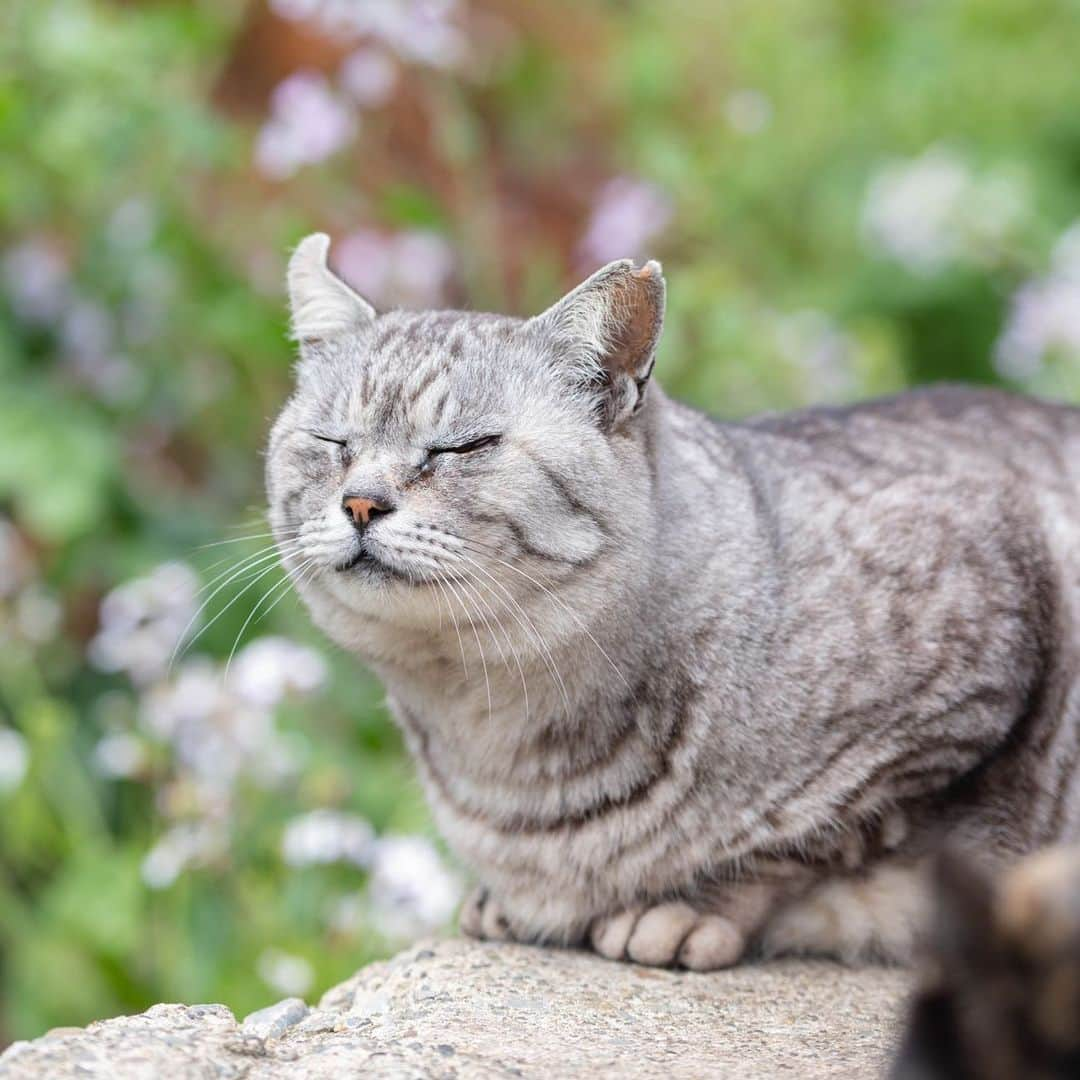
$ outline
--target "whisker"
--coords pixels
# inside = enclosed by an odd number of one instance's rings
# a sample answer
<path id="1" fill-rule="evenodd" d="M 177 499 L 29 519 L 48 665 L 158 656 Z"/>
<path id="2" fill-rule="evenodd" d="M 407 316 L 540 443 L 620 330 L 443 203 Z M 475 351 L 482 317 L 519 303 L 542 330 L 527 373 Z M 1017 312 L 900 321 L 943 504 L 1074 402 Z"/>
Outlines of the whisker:
<path id="1" fill-rule="evenodd" d="M 245 593 L 254 584 L 276 568 L 273 563 L 263 570 L 238 593 L 210 622 L 206 624 L 189 640 L 184 641 L 201 614 L 212 600 L 236 578 L 254 569 L 251 562 L 247 562 L 236 570 L 209 595 L 191 617 L 178 638 L 170 658 L 168 669 L 170 673 L 182 647 L 185 651 Z M 261 556 L 256 565 L 261 565 L 276 558 L 277 551 L 269 555 Z"/>
<path id="2" fill-rule="evenodd" d="M 485 685 L 488 707 L 488 716 L 490 724 L 493 714 L 490 681 L 486 661 L 476 625 L 475 620 L 469 619 L 468 623 L 473 632 L 485 680 Z M 454 596 L 457 597 L 457 592 L 453 584 L 448 578 L 444 578 L 444 582 Z M 458 598 L 464 612 L 468 615 L 468 607 Z"/>
<path id="3" fill-rule="evenodd" d="M 529 581 L 546 595 L 568 615 L 578 628 L 593 644 L 628 690 L 633 690 L 621 671 L 589 630 L 581 621 L 573 610 L 559 598 L 548 588 L 539 582 L 535 578 L 508 562 L 494 555 L 486 555 L 495 562 Z M 467 546 L 472 542 L 462 537 L 456 537 Z"/>
<path id="4" fill-rule="evenodd" d="M 193 550 L 197 551 L 220 546 L 233 544 L 260 539 L 273 538 L 277 535 L 284 535 L 288 537 L 295 537 L 301 529 L 296 528 L 289 530 L 281 530 L 277 533 L 270 531 L 214 541 L 198 545 Z"/>
<path id="5" fill-rule="evenodd" d="M 463 559 L 490 580 L 492 584 L 499 588 L 514 608 L 508 607 L 505 600 L 500 601 L 536 645 L 544 662 L 561 693 L 567 717 L 571 714 L 569 695 L 563 679 L 549 647 L 526 610 L 520 604 L 506 586 L 474 560 L 462 552 L 454 552 L 454 556 Z"/>
<path id="6" fill-rule="evenodd" d="M 467 683 L 468 680 L 468 668 L 462 639 L 458 623 L 445 589 L 444 580 L 441 575 L 436 572 L 436 583 L 442 592 L 447 602 L 448 613 L 456 634 L 460 650 L 463 668 L 463 675 Z"/>
<path id="7" fill-rule="evenodd" d="M 506 640 L 507 645 L 512 655 L 522 683 L 523 697 L 526 724 L 528 723 L 530 713 L 527 681 L 521 660 L 509 634 L 498 618 L 497 614 L 484 602 Z M 484 583 L 471 576 L 472 583 L 477 587 L 482 587 Z"/>
<path id="8" fill-rule="evenodd" d="M 254 606 L 242 625 L 235 639 L 230 651 L 224 668 L 223 679 L 227 679 L 233 658 L 245 632 L 261 606 L 270 596 L 284 585 L 285 587 L 281 593 L 265 611 L 264 615 L 268 613 L 287 592 L 292 580 L 286 572 L 281 582 L 276 582 L 268 589 Z M 295 572 L 298 576 L 316 561 L 314 557 L 309 557 L 299 566 Z"/>

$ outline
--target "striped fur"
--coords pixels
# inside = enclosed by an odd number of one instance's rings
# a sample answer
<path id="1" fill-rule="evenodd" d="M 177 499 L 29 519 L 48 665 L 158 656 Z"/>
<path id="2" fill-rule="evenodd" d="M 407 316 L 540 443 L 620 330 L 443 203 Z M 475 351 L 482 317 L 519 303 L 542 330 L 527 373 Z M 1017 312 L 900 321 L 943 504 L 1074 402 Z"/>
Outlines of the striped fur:
<path id="1" fill-rule="evenodd" d="M 998 860 L 1080 832 L 1080 411 L 994 392 L 942 387 L 856 407 L 719 424 L 648 387 L 664 306 L 659 265 L 611 264 L 542 316 L 527 320 L 460 312 L 370 314 L 336 288 L 322 300 L 318 244 L 299 247 L 290 276 L 301 355 L 296 390 L 270 435 L 267 478 L 273 525 L 281 537 L 301 537 L 285 560 L 317 625 L 381 676 L 444 835 L 483 884 L 462 918 L 471 933 L 566 943 L 591 941 L 604 954 L 705 968 L 732 962 L 748 947 L 905 959 L 917 929 L 923 857 L 944 832 Z M 359 536 L 340 508 L 344 493 L 367 495 L 392 508 Z M 430 453 L 496 435 L 477 451 Z M 317 314 L 317 333 L 304 334 L 304 315 Z"/>

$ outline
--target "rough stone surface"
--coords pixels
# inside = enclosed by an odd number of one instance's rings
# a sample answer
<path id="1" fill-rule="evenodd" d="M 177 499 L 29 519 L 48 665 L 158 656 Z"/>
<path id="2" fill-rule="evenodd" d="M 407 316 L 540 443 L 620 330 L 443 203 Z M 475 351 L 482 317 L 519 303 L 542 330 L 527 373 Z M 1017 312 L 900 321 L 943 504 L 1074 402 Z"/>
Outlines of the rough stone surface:
<path id="1" fill-rule="evenodd" d="M 826 963 L 779 962 L 708 975 L 681 974 L 607 962 L 583 953 L 454 940 L 419 944 L 390 961 L 369 967 L 326 994 L 314 1010 L 292 998 L 251 1015 L 241 1026 L 223 1005 L 157 1005 L 141 1015 L 98 1022 L 85 1029 L 60 1028 L 34 1041 L 14 1044 L 0 1058 L 0 1077 L 7 1078 L 225 1080 L 376 1078 L 632 1077 L 681 1078 L 880 1077 L 896 1038 L 910 977 L 898 971 L 871 969 L 854 971 Z"/>

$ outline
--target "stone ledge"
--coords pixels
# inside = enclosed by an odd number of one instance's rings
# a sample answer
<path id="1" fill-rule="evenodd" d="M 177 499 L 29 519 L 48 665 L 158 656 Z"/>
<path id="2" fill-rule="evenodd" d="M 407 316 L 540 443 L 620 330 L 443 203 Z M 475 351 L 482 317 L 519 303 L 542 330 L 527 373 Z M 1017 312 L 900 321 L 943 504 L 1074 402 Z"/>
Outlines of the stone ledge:
<path id="1" fill-rule="evenodd" d="M 734 1080 L 790 1076 L 802 1079 L 879 1077 L 895 1043 L 911 976 L 895 970 L 849 970 L 833 964 L 789 961 L 743 967 L 710 975 L 675 973 L 606 962 L 586 953 L 452 940 L 422 943 L 384 963 L 372 965 L 325 994 L 316 1009 L 292 998 L 251 1015 L 241 1025 L 223 1005 L 157 1005 L 141 1015 L 97 1022 L 84 1029 L 59 1028 L 37 1040 L 13 1044 L 0 1058 L 0 1078 L 65 1080 L 169 1078 L 173 1080 L 275 1080 L 299 1077 L 314 1080 L 359 1076 L 378 1078 L 643 1077 L 676 1080 L 714 1076 Z"/>

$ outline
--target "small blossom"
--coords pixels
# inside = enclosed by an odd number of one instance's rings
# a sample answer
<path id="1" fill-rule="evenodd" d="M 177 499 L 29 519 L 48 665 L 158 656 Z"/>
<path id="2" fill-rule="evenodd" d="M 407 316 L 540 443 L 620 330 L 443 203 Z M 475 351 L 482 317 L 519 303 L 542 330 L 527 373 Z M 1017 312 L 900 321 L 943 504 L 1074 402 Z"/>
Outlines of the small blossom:
<path id="1" fill-rule="evenodd" d="M 960 156 L 947 148 L 933 147 L 919 157 L 886 165 L 872 178 L 862 209 L 862 226 L 867 245 L 919 274 L 934 273 L 959 262 L 978 264 L 994 262 L 1026 214 L 1028 201 L 1026 190 L 1017 178 L 1002 171 L 977 176 Z"/>
<path id="2" fill-rule="evenodd" d="M 107 239 L 112 246 L 124 252 L 136 251 L 147 247 L 153 240 L 157 227 L 157 215 L 153 204 L 149 199 L 134 197 L 124 201 L 115 208 L 107 223 Z"/>
<path id="3" fill-rule="evenodd" d="M 194 865 L 202 865 L 219 856 L 224 850 L 224 838 L 218 828 L 206 823 L 181 823 L 172 827 L 159 839 L 144 858 L 141 867 L 142 878 L 148 887 L 155 890 L 167 888 L 176 880 L 183 871 Z"/>
<path id="4" fill-rule="evenodd" d="M 1070 226 L 1061 236 L 1055 244 L 1051 258 L 1052 272 L 1057 278 L 1070 281 L 1080 281 L 1080 220 Z"/>
<path id="5" fill-rule="evenodd" d="M 70 292 L 69 271 L 65 259 L 47 243 L 34 239 L 6 251 L 0 261 L 0 278 L 17 317 L 29 325 L 48 325 L 60 318 L 69 302 Z"/>
<path id="6" fill-rule="evenodd" d="M 724 106 L 725 115 L 730 126 L 739 134 L 748 135 L 758 134 L 768 126 L 773 117 L 773 105 L 769 98 L 761 92 L 753 89 L 741 89 L 729 95 Z"/>
<path id="7" fill-rule="evenodd" d="M 283 18 L 314 23 L 323 32 L 338 39 L 342 37 L 366 37 L 377 41 L 407 62 L 443 69 L 458 69 L 468 60 L 468 39 L 456 22 L 462 5 L 454 0 L 364 0 L 363 4 L 352 0 L 271 0 L 272 9 Z"/>
<path id="8" fill-rule="evenodd" d="M 126 672 L 136 684 L 144 685 L 164 675 L 173 654 L 195 613 L 199 579 L 191 568 L 181 563 L 167 563 L 158 567 L 149 574 L 120 586 L 106 596 L 101 605 L 99 630 L 88 646 L 89 660 L 99 669 L 108 672 Z"/>
<path id="9" fill-rule="evenodd" d="M 801 370 L 805 376 L 807 400 L 842 400 L 850 396 L 856 389 L 852 368 L 853 344 L 849 336 L 823 312 L 815 310 L 803 310 L 778 318 L 775 327 L 775 339 L 779 353 L 797 370 Z"/>
<path id="10" fill-rule="evenodd" d="M 364 893 L 357 891 L 340 896 L 330 904 L 325 916 L 325 923 L 328 929 L 335 933 L 349 936 L 357 934 L 364 928 L 368 912 L 368 907 Z"/>
<path id="11" fill-rule="evenodd" d="M 292 176 L 303 166 L 321 162 L 339 151 L 351 140 L 356 129 L 356 120 L 351 110 L 333 91 L 323 75 L 309 71 L 300 71 L 289 76 L 275 88 L 271 101 L 271 115 L 258 134 L 255 151 L 256 165 L 269 178 L 279 180 Z"/>
<path id="12" fill-rule="evenodd" d="M 0 795 L 15 790 L 21 783 L 25 776 L 29 766 L 29 748 L 26 740 L 20 733 L 11 728 L 4 727 L 0 729 Z"/>
<path id="13" fill-rule="evenodd" d="M 997 369 L 1004 377 L 1023 380 L 1039 374 L 1048 356 L 1058 353 L 1080 360 L 1080 278 L 1050 277 L 1030 282 L 1021 287 L 1013 297 L 1005 328 L 996 345 L 994 358 Z"/>
<path id="14" fill-rule="evenodd" d="M 96 745 L 93 752 L 93 761 L 96 769 L 102 776 L 112 779 L 130 779 L 142 773 L 148 762 L 147 746 L 140 738 L 130 733 L 118 732 L 105 735 Z"/>
<path id="15" fill-rule="evenodd" d="M 319 809 L 295 818 L 286 825 L 282 840 L 282 856 L 288 864 L 295 867 L 342 862 L 365 868 L 371 862 L 375 833 L 369 822 L 357 815 L 326 809 Z"/>
<path id="16" fill-rule="evenodd" d="M 229 687 L 237 696 L 253 705 L 269 708 L 279 703 L 290 693 L 307 694 L 315 692 L 325 684 L 327 676 L 326 663 L 320 654 L 313 649 L 280 637 L 269 636 L 255 640 L 236 655 L 229 671 Z"/>
<path id="17" fill-rule="evenodd" d="M 260 978 L 276 992 L 286 996 L 304 996 L 310 989 L 314 981 L 314 971 L 307 959 L 276 949 L 267 949 L 259 957 L 257 963 L 257 972 Z"/>
<path id="18" fill-rule="evenodd" d="M 647 247 L 666 227 L 673 216 L 670 201 L 664 193 L 654 185 L 627 177 L 618 177 L 608 182 L 601 190 L 596 200 L 579 248 L 582 259 L 589 264 L 603 264 L 618 258 L 647 256 Z"/>
<path id="19" fill-rule="evenodd" d="M 19 633 L 25 640 L 37 645 L 41 645 L 54 640 L 59 632 L 63 616 L 63 608 L 55 595 L 39 584 L 30 584 L 18 594 L 15 605 L 15 625 Z"/>
<path id="20" fill-rule="evenodd" d="M 351 98 L 362 108 L 376 108 L 385 104 L 391 98 L 397 83 L 397 69 L 392 59 L 384 52 L 375 48 L 365 47 L 356 50 L 343 62 L 340 75 L 342 85 Z"/>
<path id="21" fill-rule="evenodd" d="M 454 271 L 455 259 L 451 248 L 441 236 L 428 230 L 408 230 L 392 235 L 369 229 L 360 229 L 344 237 L 337 247 L 337 264 L 340 271 L 353 287 L 377 306 L 400 306 L 414 308 L 430 308 L 442 303 Z"/>
<path id="22" fill-rule="evenodd" d="M 433 845 L 420 835 L 381 838 L 376 844 L 369 892 L 373 924 L 381 935 L 390 939 L 409 940 L 440 928 L 450 919 L 461 897 L 461 883 L 457 875 L 446 868 Z"/>

